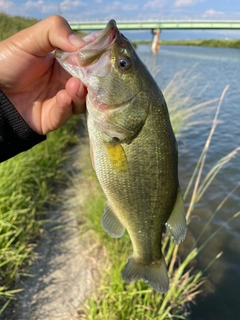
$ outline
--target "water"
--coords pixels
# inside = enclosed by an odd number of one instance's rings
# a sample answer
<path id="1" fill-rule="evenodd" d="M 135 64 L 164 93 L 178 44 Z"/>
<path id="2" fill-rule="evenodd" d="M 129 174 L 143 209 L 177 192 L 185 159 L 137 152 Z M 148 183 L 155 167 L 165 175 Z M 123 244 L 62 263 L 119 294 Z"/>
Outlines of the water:
<path id="1" fill-rule="evenodd" d="M 171 40 L 194 39 L 235 39 L 239 37 L 239 30 L 192 30 L 194 29 L 186 30 L 180 30 L 176 29 L 172 30 L 166 30 L 168 29 L 164 30 L 161 30 L 161 37 L 160 35 L 161 40 Z M 124 35 L 128 38 L 135 41 L 138 40 L 152 40 L 152 35 L 151 30 L 124 30 Z"/>
<path id="2" fill-rule="evenodd" d="M 160 66 L 160 72 L 157 78 L 160 87 L 164 88 L 176 73 L 181 70 L 189 70 L 193 68 L 192 74 L 200 74 L 199 80 L 194 81 L 193 99 L 196 103 L 220 97 L 226 85 L 230 84 L 221 107 L 219 117 L 220 122 L 214 134 L 208 154 L 204 171 L 204 176 L 218 160 L 240 145 L 240 50 L 230 49 L 195 47 L 162 46 L 158 55 L 152 55 L 149 46 L 139 46 L 137 50 L 141 58 L 146 62 L 150 60 Z M 208 227 L 206 237 L 212 234 L 221 225 L 222 229 L 201 253 L 195 262 L 197 267 L 203 270 L 218 253 L 223 251 L 223 255 L 211 266 L 207 273 L 208 280 L 203 288 L 203 294 L 197 298 L 197 305 L 192 307 L 192 312 L 188 319 L 195 320 L 224 320 L 228 319 L 235 320 L 240 319 L 239 293 L 240 281 L 240 216 L 227 225 L 226 222 L 231 216 L 240 210 L 240 188 L 238 188 L 229 198 Z M 236 185 L 240 184 L 240 150 L 237 155 L 221 170 L 196 208 L 188 230 L 188 237 L 182 245 L 183 249 L 190 250 L 190 244 L 200 233 L 220 203 Z M 183 137 L 179 141 L 179 167 L 181 188 L 185 189 L 207 138 L 211 125 L 210 121 L 205 121 L 201 125 L 195 126 L 184 133 Z M 214 115 L 214 109 L 209 114 L 203 115 L 198 120 L 205 119 L 212 119 Z M 199 94 L 206 85 L 206 89 L 203 93 Z"/>

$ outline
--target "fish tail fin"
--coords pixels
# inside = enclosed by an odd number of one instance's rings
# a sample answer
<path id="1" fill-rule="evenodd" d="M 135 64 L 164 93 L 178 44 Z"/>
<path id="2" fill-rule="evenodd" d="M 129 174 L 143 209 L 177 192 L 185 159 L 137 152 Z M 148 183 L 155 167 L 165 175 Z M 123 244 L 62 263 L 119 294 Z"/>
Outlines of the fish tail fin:
<path id="1" fill-rule="evenodd" d="M 143 279 L 143 281 L 149 284 L 155 290 L 163 293 L 168 291 L 169 285 L 169 280 L 166 266 L 164 258 L 163 258 L 159 261 L 156 263 L 149 265 L 144 265 L 137 263 L 134 259 L 134 257 L 130 257 L 127 263 L 122 271 L 122 277 L 124 281 L 129 282 L 135 281 L 138 280 Z"/>

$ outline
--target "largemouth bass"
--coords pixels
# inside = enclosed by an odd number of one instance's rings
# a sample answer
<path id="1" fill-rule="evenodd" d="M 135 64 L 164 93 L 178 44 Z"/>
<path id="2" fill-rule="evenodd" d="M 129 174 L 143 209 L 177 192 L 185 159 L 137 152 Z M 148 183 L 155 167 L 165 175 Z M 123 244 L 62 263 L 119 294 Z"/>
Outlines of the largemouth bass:
<path id="1" fill-rule="evenodd" d="M 185 238 L 186 228 L 184 206 L 178 180 L 178 154 L 176 140 L 170 122 L 167 106 L 161 91 L 145 65 L 141 61 L 130 42 L 120 33 L 114 20 L 111 20 L 103 31 L 90 34 L 84 39 L 88 44 L 76 52 L 72 53 L 63 52 L 57 48 L 55 55 L 60 64 L 72 75 L 81 79 L 88 89 L 87 101 L 88 123 L 92 162 L 99 181 L 107 199 L 107 204 L 102 217 L 102 227 L 111 236 L 116 238 L 121 237 L 126 228 L 132 242 L 133 252 L 122 272 L 122 279 L 129 282 L 141 279 L 150 284 L 156 291 L 167 292 L 169 285 L 169 281 L 165 262 L 161 249 L 162 232 L 165 225 L 177 244 Z"/>

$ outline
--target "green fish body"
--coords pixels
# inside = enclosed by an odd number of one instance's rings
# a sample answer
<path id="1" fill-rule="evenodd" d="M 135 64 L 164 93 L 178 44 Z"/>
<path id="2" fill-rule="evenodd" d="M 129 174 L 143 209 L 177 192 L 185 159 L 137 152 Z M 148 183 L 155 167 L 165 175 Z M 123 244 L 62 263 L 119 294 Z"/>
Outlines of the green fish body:
<path id="1" fill-rule="evenodd" d="M 184 239 L 186 231 L 186 226 L 184 206 L 178 180 L 178 154 L 176 140 L 171 125 L 165 100 L 159 88 L 144 64 L 140 60 L 131 44 L 117 29 L 115 21 L 111 20 L 103 32 L 92 37 L 88 45 L 74 54 L 57 51 L 56 56 L 65 69 L 82 80 L 88 88 L 87 104 L 88 116 L 88 128 L 91 147 L 92 162 L 102 188 L 107 198 L 107 204 L 102 217 L 102 227 L 111 236 L 116 238 L 121 237 L 126 229 L 131 239 L 133 249 L 133 253 L 122 272 L 122 277 L 125 281 L 129 282 L 141 279 L 150 284 L 156 291 L 163 292 L 168 291 L 169 283 L 165 261 L 161 249 L 162 233 L 164 224 L 177 243 Z"/>

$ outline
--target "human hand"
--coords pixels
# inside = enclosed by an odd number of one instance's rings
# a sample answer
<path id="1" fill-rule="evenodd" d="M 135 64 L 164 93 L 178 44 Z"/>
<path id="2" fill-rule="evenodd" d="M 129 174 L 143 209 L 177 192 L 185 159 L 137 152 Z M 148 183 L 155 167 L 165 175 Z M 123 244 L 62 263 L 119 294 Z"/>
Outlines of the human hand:
<path id="1" fill-rule="evenodd" d="M 29 126 L 36 132 L 40 134 L 46 134 L 51 131 L 56 129 L 66 122 L 72 114 L 83 113 L 85 110 L 85 102 L 86 90 L 80 80 L 69 75 L 59 64 L 54 57 L 53 52 L 54 48 L 59 48 L 64 51 L 75 51 L 86 44 L 73 33 L 65 19 L 59 16 L 51 16 L 34 25 L 17 33 L 4 41 L 0 42 L 0 87 L 5 94 L 18 111 Z"/>

